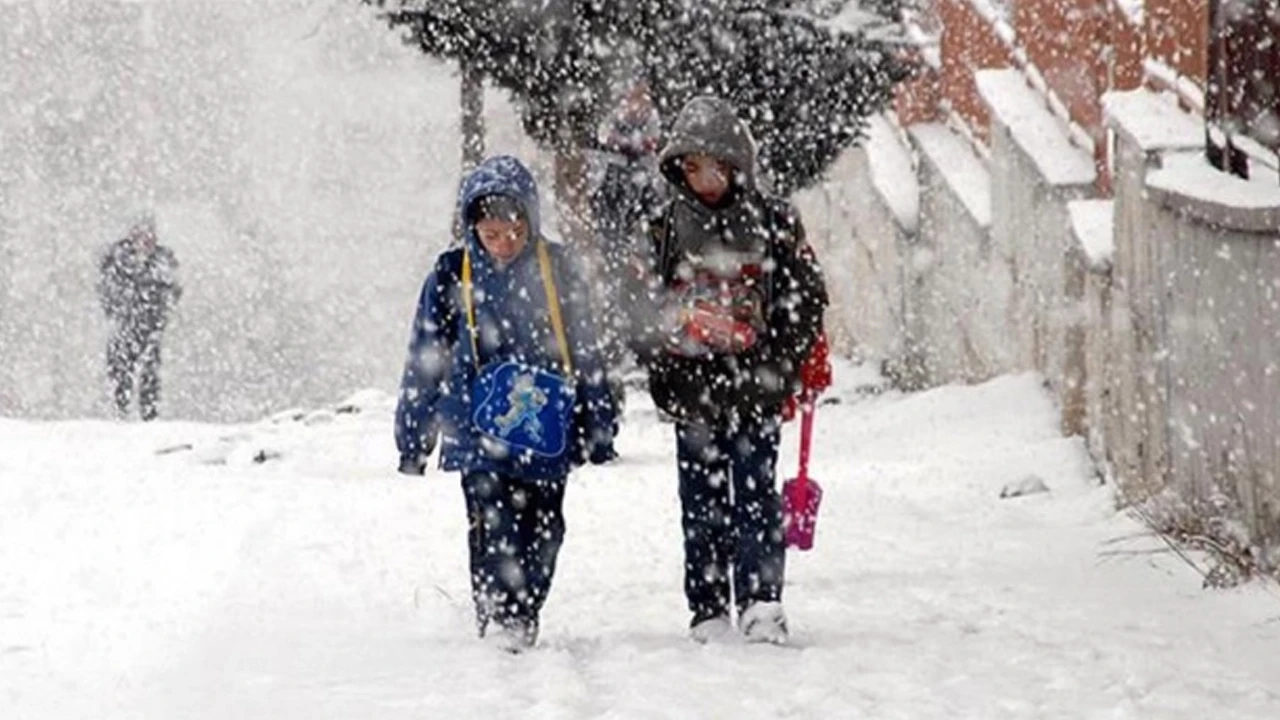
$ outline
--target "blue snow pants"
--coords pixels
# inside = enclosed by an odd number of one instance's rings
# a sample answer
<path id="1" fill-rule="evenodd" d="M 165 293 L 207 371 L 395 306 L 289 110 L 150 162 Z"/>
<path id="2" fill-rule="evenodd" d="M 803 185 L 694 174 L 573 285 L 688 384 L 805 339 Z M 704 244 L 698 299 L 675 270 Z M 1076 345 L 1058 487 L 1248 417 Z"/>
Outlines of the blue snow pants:
<path id="1" fill-rule="evenodd" d="M 740 612 L 756 601 L 781 601 L 785 567 L 782 505 L 776 485 L 776 466 L 780 436 L 778 419 L 738 422 L 735 427 L 716 427 L 679 423 L 676 428 L 685 559 L 684 587 L 694 624 L 718 616 L 728 617 L 731 604 Z"/>
<path id="2" fill-rule="evenodd" d="M 483 637 L 490 622 L 526 634 L 530 640 L 536 639 L 540 611 L 549 592 L 559 550 L 564 538 L 565 524 L 562 512 L 565 479 L 523 480 L 486 473 L 465 475 L 462 482 L 469 522 L 468 532 L 472 596 L 475 603 L 479 633 Z"/>

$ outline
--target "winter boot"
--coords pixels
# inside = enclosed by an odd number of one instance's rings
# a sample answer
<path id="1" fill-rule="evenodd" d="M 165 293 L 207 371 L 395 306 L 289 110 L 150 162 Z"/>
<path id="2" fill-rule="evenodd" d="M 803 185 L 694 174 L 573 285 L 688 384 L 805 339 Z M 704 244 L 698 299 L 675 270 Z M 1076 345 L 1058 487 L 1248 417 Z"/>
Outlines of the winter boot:
<path id="1" fill-rule="evenodd" d="M 626 387 L 624 381 L 619 377 L 615 375 L 609 375 L 608 382 L 610 392 L 616 407 L 616 416 L 621 419 L 625 416 L 626 396 Z"/>
<path id="2" fill-rule="evenodd" d="M 727 615 L 721 615 L 700 620 L 696 618 L 690 629 L 690 638 L 695 642 L 701 644 L 714 643 L 726 638 L 732 633 L 732 625 Z"/>
<path id="3" fill-rule="evenodd" d="M 778 645 L 785 645 L 789 638 L 786 619 L 781 602 L 755 602 L 742 612 L 739 619 L 739 629 L 745 641 L 749 643 L 768 643 Z"/>
<path id="4" fill-rule="evenodd" d="M 484 638 L 485 643 L 509 654 L 520 654 L 532 648 L 536 642 L 538 631 L 537 623 L 515 622 L 509 622 L 504 624 L 491 624 Z"/>

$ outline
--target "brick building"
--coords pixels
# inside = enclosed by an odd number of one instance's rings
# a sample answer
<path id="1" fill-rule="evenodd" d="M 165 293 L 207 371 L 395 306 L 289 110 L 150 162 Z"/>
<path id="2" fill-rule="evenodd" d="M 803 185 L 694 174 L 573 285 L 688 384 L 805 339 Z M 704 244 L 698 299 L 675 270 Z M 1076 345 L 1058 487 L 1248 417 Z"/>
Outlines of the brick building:
<path id="1" fill-rule="evenodd" d="M 1108 141 L 1101 99 L 1106 92 L 1144 87 L 1173 94 L 1184 109 L 1210 118 L 1215 129 L 1211 142 L 1219 154 L 1230 150 L 1221 164 L 1238 172 L 1275 172 L 1280 141 L 1280 3 L 1270 0 L 931 0 L 932 5 L 912 18 L 919 39 L 925 41 L 925 73 L 898 96 L 896 110 L 902 125 L 942 118 L 966 129 L 982 142 L 988 138 L 990 119 L 975 82 L 975 73 L 981 69 L 1016 68 L 1070 133 L 1071 140 L 1094 155 L 1101 190 L 1109 187 Z"/>

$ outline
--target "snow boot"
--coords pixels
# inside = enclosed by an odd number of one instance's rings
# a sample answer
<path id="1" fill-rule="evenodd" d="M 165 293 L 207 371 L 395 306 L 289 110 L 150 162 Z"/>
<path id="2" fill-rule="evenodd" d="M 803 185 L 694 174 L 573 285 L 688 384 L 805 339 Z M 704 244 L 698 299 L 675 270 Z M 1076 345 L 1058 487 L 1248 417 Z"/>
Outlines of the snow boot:
<path id="1" fill-rule="evenodd" d="M 497 649 L 510 654 L 520 654 L 532 648 L 536 643 L 538 628 L 536 623 L 511 622 L 504 624 L 491 624 L 484 637 L 485 643 L 491 645 Z"/>
<path id="2" fill-rule="evenodd" d="M 690 629 L 690 639 L 699 644 L 704 644 L 716 642 L 724 639 L 732 633 L 732 625 L 727 615 L 721 615 L 700 620 L 696 618 Z"/>
<path id="3" fill-rule="evenodd" d="M 781 602 L 754 602 L 739 617 L 739 629 L 745 641 L 749 643 L 766 643 L 778 645 L 786 645 L 789 639 L 786 619 Z"/>

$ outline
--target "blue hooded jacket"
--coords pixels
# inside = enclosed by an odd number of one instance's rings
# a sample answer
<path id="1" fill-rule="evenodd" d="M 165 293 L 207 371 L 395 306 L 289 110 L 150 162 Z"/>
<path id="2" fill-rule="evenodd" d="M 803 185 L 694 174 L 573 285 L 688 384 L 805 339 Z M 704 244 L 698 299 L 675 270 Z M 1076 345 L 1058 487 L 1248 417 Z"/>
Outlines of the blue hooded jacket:
<path id="1" fill-rule="evenodd" d="M 559 372 L 560 350 L 551 320 L 535 243 L 541 242 L 537 186 L 529 170 L 515 158 L 500 155 L 484 162 L 466 178 L 460 190 L 458 210 L 464 229 L 464 242 L 471 255 L 474 307 L 476 312 L 478 364 L 469 339 L 462 283 L 463 248 L 453 248 L 441 254 L 424 284 L 418 304 L 396 412 L 395 436 L 403 468 L 422 470 L 439 437 L 441 468 L 469 473 L 486 472 L 523 479 L 564 478 L 573 466 L 588 462 L 604 462 L 613 456 L 612 443 L 616 428 L 616 411 L 606 378 L 590 306 L 588 286 L 560 245 L 547 243 L 571 354 L 577 395 L 569 449 L 560 459 L 502 453 L 483 441 L 471 421 L 470 389 L 480 367 L 495 361 L 515 360 Z M 528 223 L 530 242 L 506 267 L 497 267 L 480 243 L 474 227 L 473 206 L 482 196 L 501 195 L 517 200 Z"/>

